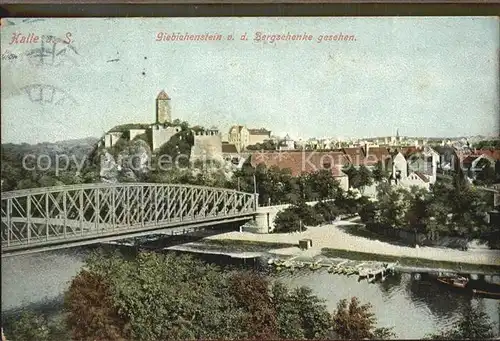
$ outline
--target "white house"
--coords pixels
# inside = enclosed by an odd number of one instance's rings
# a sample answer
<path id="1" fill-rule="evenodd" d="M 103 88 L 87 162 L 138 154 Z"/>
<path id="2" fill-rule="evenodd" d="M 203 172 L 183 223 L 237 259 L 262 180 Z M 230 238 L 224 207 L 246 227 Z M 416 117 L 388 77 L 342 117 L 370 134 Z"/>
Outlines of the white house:
<path id="1" fill-rule="evenodd" d="M 279 149 L 283 151 L 288 150 L 294 150 L 295 148 L 295 141 L 289 137 L 288 133 L 282 141 L 280 141 L 280 145 Z"/>
<path id="2" fill-rule="evenodd" d="M 408 161 L 402 153 L 400 152 L 393 156 L 392 164 L 391 184 L 408 188 L 415 186 L 429 190 L 430 189 L 430 185 L 436 181 L 436 169 L 439 155 L 432 155 L 431 150 L 426 153 L 432 157 L 432 172 L 427 172 L 431 174 L 426 174 L 418 170 L 409 169 Z"/>
<path id="3" fill-rule="evenodd" d="M 473 172 L 473 173 L 477 173 L 481 171 L 484 167 L 485 163 L 489 162 L 490 165 L 494 167 L 496 160 L 490 156 L 485 154 L 482 154 L 478 155 L 470 155 L 461 160 L 461 166 L 464 171 L 468 171 L 469 170 Z"/>

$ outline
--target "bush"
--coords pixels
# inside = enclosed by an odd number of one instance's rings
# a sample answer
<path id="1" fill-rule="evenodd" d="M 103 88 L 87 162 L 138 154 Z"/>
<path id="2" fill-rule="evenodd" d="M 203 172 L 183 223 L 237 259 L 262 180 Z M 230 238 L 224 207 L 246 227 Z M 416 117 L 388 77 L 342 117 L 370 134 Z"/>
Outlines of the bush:
<path id="1" fill-rule="evenodd" d="M 24 311 L 18 319 L 12 322 L 12 324 L 6 332 L 5 331 L 7 340 L 24 341 L 31 341 L 35 340 L 40 341 L 47 341 L 51 340 L 50 329 L 49 323 L 45 317 L 41 315 L 35 313 L 31 311 Z"/>
<path id="2" fill-rule="evenodd" d="M 329 201 L 325 202 L 321 201 L 314 206 L 314 210 L 316 211 L 316 214 L 321 215 L 323 219 L 323 221 L 328 222 L 333 221 L 339 216 L 341 212 L 340 211 L 333 201 Z"/>
<path id="3" fill-rule="evenodd" d="M 324 222 L 325 220 L 322 214 L 317 212 L 315 207 L 310 206 L 303 202 L 299 203 L 300 204 L 290 206 L 277 214 L 274 221 L 275 225 L 275 229 L 274 232 L 279 233 L 293 232 L 302 230 L 305 231 L 306 229 L 304 225 L 311 226 L 316 226 Z"/>
<path id="4" fill-rule="evenodd" d="M 394 337 L 392 330 L 388 328 L 376 328 L 377 320 L 374 314 L 371 310 L 371 304 L 361 304 L 359 300 L 355 297 L 353 297 L 349 303 L 345 299 L 340 301 L 337 306 L 337 310 L 332 314 L 333 324 L 333 330 L 337 337 L 344 339 L 386 339 Z"/>
<path id="5" fill-rule="evenodd" d="M 322 215 L 317 212 L 314 207 L 309 205 L 304 202 L 302 202 L 298 204 L 291 207 L 291 209 L 295 211 L 298 216 L 301 217 L 303 224 L 310 226 L 316 226 L 322 223 L 324 223 L 324 219 Z"/>
<path id="6" fill-rule="evenodd" d="M 264 276 L 256 272 L 225 271 L 187 256 L 164 255 L 153 253 L 140 253 L 135 259 L 127 260 L 118 255 L 96 254 L 87 262 L 87 267 L 73 281 L 66 297 L 66 305 L 69 317 L 67 322 L 74 340 L 84 341 L 89 340 L 110 341 L 125 340 L 148 341 L 208 339 L 302 339 L 324 339 L 329 337 L 335 323 L 323 302 L 307 286 L 291 290 L 278 282 L 272 282 Z M 28 334 L 27 338 L 18 340 L 48 340 L 44 335 Z M 370 322 L 375 320 L 369 315 Z M 33 327 L 31 323 L 25 325 Z"/>
<path id="7" fill-rule="evenodd" d="M 74 278 L 66 294 L 65 300 L 67 312 L 66 322 L 69 327 L 73 339 L 83 341 L 103 340 L 116 341 L 125 341 L 125 323 L 127 320 L 124 316 L 120 316 L 114 307 L 109 284 L 102 275 L 83 270 Z"/>
<path id="8" fill-rule="evenodd" d="M 480 306 L 473 306 L 468 309 L 464 309 L 461 318 L 452 325 L 449 329 L 441 331 L 441 333 L 428 336 L 427 339 L 442 340 L 474 339 L 492 339 L 495 337 L 494 326 L 489 317 Z"/>
<path id="9" fill-rule="evenodd" d="M 299 215 L 291 208 L 288 208 L 279 212 L 276 216 L 274 222 L 275 226 L 274 233 L 283 233 L 300 231 L 302 228 L 302 232 L 307 229 L 303 226 L 301 227 L 300 221 L 301 219 Z"/>
<path id="10" fill-rule="evenodd" d="M 360 207 L 359 214 L 360 217 L 362 222 L 366 224 L 371 224 L 375 222 L 377 215 L 377 205 L 371 201 Z"/>
<path id="11" fill-rule="evenodd" d="M 288 339 L 330 339 L 332 330 L 337 331 L 337 336 L 358 338 L 367 337 L 381 338 L 388 334 L 386 329 L 374 329 L 376 321 L 368 305 L 359 305 L 357 300 L 348 307 L 346 302 L 340 304 L 337 313 L 331 316 L 322 300 L 315 296 L 310 288 L 302 287 L 291 290 L 278 281 L 271 281 L 263 275 L 255 272 L 226 271 L 188 256 L 165 255 L 154 253 L 140 253 L 133 259 L 126 259 L 118 254 L 94 253 L 87 262 L 86 267 L 73 280 L 65 298 L 67 317 L 67 326 L 73 335 L 55 334 L 45 318 L 32 313 L 27 313 L 7 330 L 7 338 L 11 341 L 85 340 L 100 341 L 113 341 L 124 340 L 147 341 L 211 339 L 251 339 L 255 340 Z"/>

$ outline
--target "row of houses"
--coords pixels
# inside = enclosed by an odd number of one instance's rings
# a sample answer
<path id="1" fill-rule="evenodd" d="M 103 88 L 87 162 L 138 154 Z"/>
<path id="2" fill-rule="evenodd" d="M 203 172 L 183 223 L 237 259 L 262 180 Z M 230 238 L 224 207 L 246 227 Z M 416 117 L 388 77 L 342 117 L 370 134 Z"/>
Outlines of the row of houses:
<path id="1" fill-rule="evenodd" d="M 373 147 L 367 144 L 362 147 L 349 147 L 328 151 L 291 150 L 285 151 L 267 151 L 255 152 L 250 155 L 250 161 L 253 167 L 263 163 L 268 167 L 276 166 L 280 168 L 287 168 L 291 170 L 293 176 L 297 176 L 303 173 L 310 173 L 322 169 L 329 169 L 345 190 L 349 188 L 347 176 L 342 170 L 348 167 L 358 168 L 364 166 L 371 170 L 379 163 L 390 175 L 390 181 L 395 185 L 406 187 L 416 186 L 429 189 L 431 184 L 436 182 L 438 173 L 445 173 L 451 170 L 456 170 L 460 166 L 463 170 L 477 172 L 482 170 L 480 160 L 486 159 L 492 161 L 488 166 L 494 166 L 496 161 L 500 161 L 500 150 L 488 151 L 479 151 L 473 155 L 459 155 L 454 148 L 448 146 L 430 147 Z"/>
<path id="2" fill-rule="evenodd" d="M 391 174 L 391 180 L 396 184 L 403 186 L 419 186 L 427 188 L 436 181 L 437 168 L 439 163 L 439 154 L 431 149 L 401 148 L 371 147 L 367 144 L 363 147 L 355 147 L 329 151 L 313 151 L 301 150 L 252 153 L 250 161 L 253 167 L 263 163 L 268 167 L 276 166 L 282 169 L 286 168 L 290 169 L 293 176 L 297 176 L 303 173 L 311 173 L 323 169 L 328 169 L 346 191 L 349 187 L 348 177 L 342 170 L 351 167 L 357 168 L 364 166 L 369 169 L 373 169 L 378 163 Z"/>

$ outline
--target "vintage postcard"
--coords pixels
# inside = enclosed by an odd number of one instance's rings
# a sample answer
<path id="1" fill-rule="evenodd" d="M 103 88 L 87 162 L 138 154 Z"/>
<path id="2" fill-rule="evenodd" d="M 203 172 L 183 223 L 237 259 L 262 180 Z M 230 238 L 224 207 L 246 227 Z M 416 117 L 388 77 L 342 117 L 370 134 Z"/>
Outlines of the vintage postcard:
<path id="1" fill-rule="evenodd" d="M 3 18 L 1 22 L 1 161 L 2 337 L 7 340 L 150 341 L 206 339 L 490 339 L 499 337 L 500 293 L 500 216 L 499 19 L 494 17 L 209 17 L 201 18 Z"/>

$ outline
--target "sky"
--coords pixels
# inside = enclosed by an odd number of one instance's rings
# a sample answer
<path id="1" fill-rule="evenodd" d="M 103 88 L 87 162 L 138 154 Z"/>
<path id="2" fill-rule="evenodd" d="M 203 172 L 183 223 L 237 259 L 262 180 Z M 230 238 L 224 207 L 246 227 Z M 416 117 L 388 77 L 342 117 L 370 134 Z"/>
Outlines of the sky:
<path id="1" fill-rule="evenodd" d="M 499 134 L 499 21 L 492 17 L 381 17 L 375 18 L 319 17 L 283 18 L 169 18 L 29 19 L 16 18 L 1 21 L 1 75 L 2 143 L 27 143 L 50 142 L 101 135 L 116 125 L 128 123 L 152 123 L 155 119 L 155 98 L 162 89 L 171 96 L 172 116 L 194 125 L 215 126 L 226 133 L 232 124 L 241 124 L 251 128 L 265 127 L 277 135 L 289 134 L 294 139 L 314 137 L 353 138 L 396 135 L 396 129 L 403 136 L 445 137 Z M 221 34 L 223 41 L 155 41 L 158 33 Z M 254 41 L 257 31 L 266 34 L 312 34 L 312 41 Z M 41 37 L 54 36 L 60 41 L 44 43 L 45 57 L 40 57 L 41 41 L 20 42 L 30 34 Z M 354 35 L 351 41 L 317 41 L 321 35 Z M 240 40 L 245 31 L 248 39 Z M 234 40 L 227 40 L 228 35 L 233 35 Z"/>

